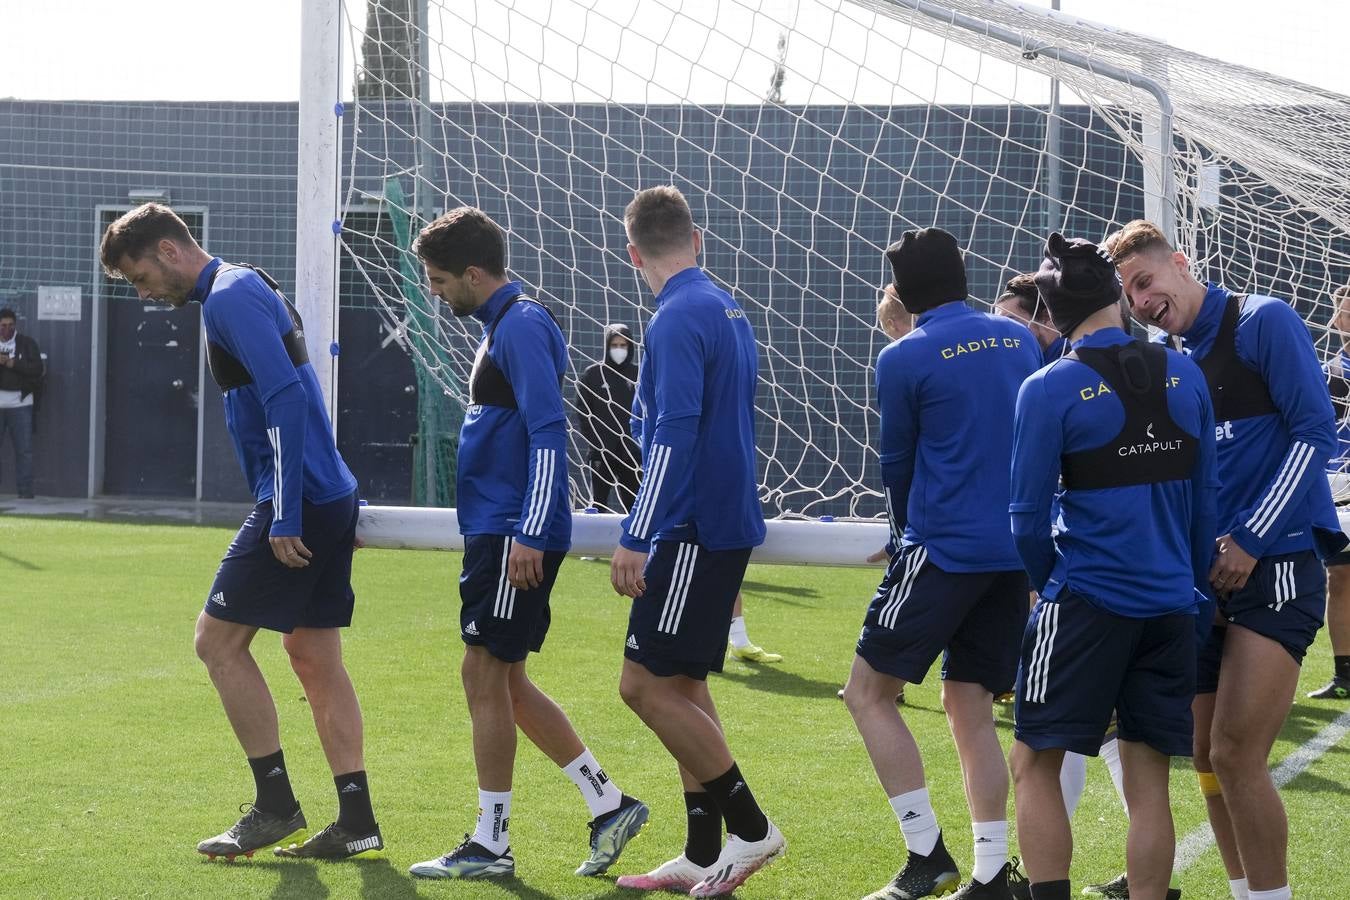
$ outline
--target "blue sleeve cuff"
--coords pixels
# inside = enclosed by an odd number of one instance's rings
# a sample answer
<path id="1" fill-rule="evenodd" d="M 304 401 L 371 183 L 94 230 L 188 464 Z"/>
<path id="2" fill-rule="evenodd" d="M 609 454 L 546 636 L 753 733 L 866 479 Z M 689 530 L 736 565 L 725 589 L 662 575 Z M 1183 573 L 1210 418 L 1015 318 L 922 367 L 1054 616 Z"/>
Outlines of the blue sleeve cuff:
<path id="1" fill-rule="evenodd" d="M 1255 535 L 1244 526 L 1240 525 L 1232 530 L 1229 537 L 1250 556 L 1259 560 L 1264 553 L 1267 545 L 1257 539 Z"/>
<path id="2" fill-rule="evenodd" d="M 651 542 L 638 539 L 624 531 L 618 543 L 625 548 L 636 552 L 645 553 L 650 553 L 651 547 Z"/>
<path id="3" fill-rule="evenodd" d="M 516 542 L 530 548 L 541 552 L 547 550 L 547 541 L 542 537 L 534 537 L 523 535 L 518 527 L 513 537 Z"/>

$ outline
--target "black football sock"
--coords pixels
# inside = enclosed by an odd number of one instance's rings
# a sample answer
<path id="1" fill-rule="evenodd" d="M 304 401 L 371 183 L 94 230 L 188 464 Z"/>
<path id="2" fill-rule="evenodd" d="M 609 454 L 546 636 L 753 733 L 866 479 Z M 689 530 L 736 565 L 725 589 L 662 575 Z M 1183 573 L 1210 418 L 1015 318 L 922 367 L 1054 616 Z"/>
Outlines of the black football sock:
<path id="1" fill-rule="evenodd" d="M 279 750 L 275 753 L 262 757 L 247 759 L 254 777 L 256 790 L 254 806 L 263 811 L 280 816 L 288 816 L 297 809 L 298 803 L 293 793 L 284 761 L 283 751 Z"/>
<path id="2" fill-rule="evenodd" d="M 1032 883 L 1030 887 L 1032 900 L 1070 900 L 1070 883 L 1067 879 L 1058 881 Z"/>
<path id="3" fill-rule="evenodd" d="M 1334 655 L 1334 671 L 1336 676 L 1343 679 L 1350 679 L 1350 654 L 1345 655 Z"/>
<path id="4" fill-rule="evenodd" d="M 767 819 L 755 800 L 737 765 L 733 763 L 729 770 L 711 781 L 703 784 L 721 811 L 726 823 L 727 832 L 745 841 L 759 841 L 766 837 L 768 829 Z"/>
<path id="5" fill-rule="evenodd" d="M 339 808 L 337 824 L 349 832 L 362 833 L 373 831 L 376 826 L 368 790 L 367 776 L 365 770 L 359 770 L 354 772 L 336 776 L 334 780 L 338 794 Z"/>
<path id="6" fill-rule="evenodd" d="M 685 849 L 685 857 L 695 864 L 704 867 L 710 867 L 719 857 L 722 843 L 722 819 L 721 814 L 710 794 L 704 791 L 694 792 L 685 791 L 684 796 L 687 818 L 687 835 Z"/>

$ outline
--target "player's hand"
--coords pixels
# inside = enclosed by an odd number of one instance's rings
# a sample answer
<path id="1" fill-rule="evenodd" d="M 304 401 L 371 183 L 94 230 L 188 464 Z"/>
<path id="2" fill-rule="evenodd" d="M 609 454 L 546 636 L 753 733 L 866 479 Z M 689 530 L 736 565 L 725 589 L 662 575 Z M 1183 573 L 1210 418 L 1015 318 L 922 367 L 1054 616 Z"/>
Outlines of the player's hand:
<path id="1" fill-rule="evenodd" d="M 611 577 L 612 585 L 617 593 L 632 598 L 637 598 L 645 592 L 645 581 L 643 574 L 649 554 L 629 549 L 620 545 L 613 552 L 611 566 Z"/>
<path id="2" fill-rule="evenodd" d="M 879 550 L 871 554 L 866 558 L 866 562 L 873 564 L 889 560 L 890 555 L 886 547 L 884 547 Z"/>
<path id="3" fill-rule="evenodd" d="M 509 583 L 518 590 L 527 590 L 537 588 L 542 584 L 544 576 L 544 552 L 527 546 L 517 541 L 513 541 L 508 558 L 507 571 Z"/>
<path id="4" fill-rule="evenodd" d="M 299 536 L 273 536 L 269 539 L 275 558 L 284 565 L 291 568 L 303 568 L 308 566 L 312 555 Z"/>
<path id="5" fill-rule="evenodd" d="M 1229 593 L 1242 589 L 1246 584 L 1256 564 L 1257 560 L 1249 555 L 1232 539 L 1231 534 L 1226 534 L 1215 540 L 1216 557 L 1210 572 L 1210 581 L 1216 592 Z"/>

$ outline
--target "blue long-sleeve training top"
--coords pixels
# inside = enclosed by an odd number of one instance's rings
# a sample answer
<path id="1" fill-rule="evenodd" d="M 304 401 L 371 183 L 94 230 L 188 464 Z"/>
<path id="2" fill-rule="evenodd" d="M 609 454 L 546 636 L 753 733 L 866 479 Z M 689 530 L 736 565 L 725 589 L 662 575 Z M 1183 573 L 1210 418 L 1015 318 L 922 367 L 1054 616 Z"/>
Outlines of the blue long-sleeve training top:
<path id="1" fill-rule="evenodd" d="M 637 394 L 644 473 L 631 513 L 623 520 L 622 546 L 645 553 L 653 540 L 693 541 L 710 550 L 750 548 L 764 542 L 765 528 L 758 494 L 754 426 L 758 349 L 743 310 L 697 266 L 672 275 L 656 298 L 657 309 L 646 330 Z"/>
<path id="2" fill-rule="evenodd" d="M 560 384 L 568 362 L 565 342 L 558 324 L 541 304 L 525 297 L 521 283 L 512 280 L 497 290 L 472 315 L 483 324 L 473 379 L 492 374 L 500 388 L 496 393 L 487 389 L 481 399 L 472 393 L 460 433 L 456 480 L 459 527 L 463 535 L 489 534 L 508 535 L 533 549 L 553 551 L 571 548 L 571 513 L 567 487 L 567 421 Z"/>
<path id="3" fill-rule="evenodd" d="M 912 332 L 880 351 L 876 368 L 876 391 L 880 414 L 880 459 L 888 515 L 902 545 L 924 544 L 932 561 L 948 572 L 1008 571 L 1021 568 L 1006 517 L 1015 400 L 1020 383 L 1041 366 L 1041 352 L 1032 333 L 1011 318 L 975 312 L 962 301 L 952 301 L 920 314 Z"/>
<path id="4" fill-rule="evenodd" d="M 1220 534 L 1228 534 L 1254 558 L 1312 549 L 1324 558 L 1344 545 L 1325 472 L 1327 461 L 1337 450 L 1337 429 L 1325 379 L 1305 323 L 1287 303 L 1275 298 L 1255 295 L 1247 296 L 1237 320 L 1235 346 L 1238 362 L 1259 374 L 1268 391 L 1274 412 L 1224 421 L 1222 410 L 1215 409 L 1219 480 L 1218 525 Z M 1213 351 L 1231 292 L 1210 283 L 1197 318 L 1182 338 L 1184 351 L 1200 365 Z"/>
<path id="5" fill-rule="evenodd" d="M 225 419 L 240 465 L 257 501 L 273 500 L 273 511 L 272 536 L 301 536 L 302 499 L 318 505 L 338 499 L 356 490 L 356 481 L 338 451 L 318 381 L 311 363 L 294 364 L 282 340 L 295 329 L 285 303 L 261 277 L 249 268 L 224 264 L 214 257 L 201 273 L 188 299 L 200 301 L 207 341 L 222 348 L 244 367 L 252 382 L 224 391 Z"/>
<path id="6" fill-rule="evenodd" d="M 1209 438 L 1215 425 L 1207 385 L 1198 367 L 1179 353 L 1168 349 L 1166 399 L 1169 417 L 1197 445 L 1189 479 L 1101 488 L 1059 490 L 1063 456 L 1104 447 L 1120 433 L 1126 421 L 1125 408 L 1095 369 L 1067 356 L 1047 366 L 1024 381 L 1017 400 L 1010 511 L 1013 534 L 1031 586 L 1045 597 L 1056 599 L 1067 587 L 1116 615 L 1146 617 L 1194 610 L 1210 596 L 1208 580 L 1217 525 L 1217 448 Z M 1117 327 L 1092 332 L 1072 347 L 1104 348 L 1128 344 L 1132 339 Z"/>

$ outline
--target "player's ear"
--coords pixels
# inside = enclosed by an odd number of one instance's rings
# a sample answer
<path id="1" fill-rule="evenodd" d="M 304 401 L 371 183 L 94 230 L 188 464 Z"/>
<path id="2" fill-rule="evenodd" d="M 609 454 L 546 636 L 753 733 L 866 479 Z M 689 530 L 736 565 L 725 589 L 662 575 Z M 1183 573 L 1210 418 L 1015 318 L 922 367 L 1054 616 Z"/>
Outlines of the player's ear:
<path id="1" fill-rule="evenodd" d="M 170 239 L 166 238 L 162 238 L 156 245 L 157 252 L 163 260 L 171 264 L 176 264 L 179 260 L 180 254 L 178 245 Z"/>
<path id="2" fill-rule="evenodd" d="M 1172 255 L 1173 262 L 1182 274 L 1189 274 L 1189 261 L 1185 254 L 1180 251 L 1174 251 Z"/>
<path id="3" fill-rule="evenodd" d="M 641 256 L 636 245 L 632 243 L 627 243 L 627 251 L 631 262 L 634 267 L 641 269 L 644 264 Z"/>
<path id="4" fill-rule="evenodd" d="M 702 234 L 700 229 L 694 228 L 692 235 L 693 254 L 696 258 L 700 255 L 702 247 Z"/>

